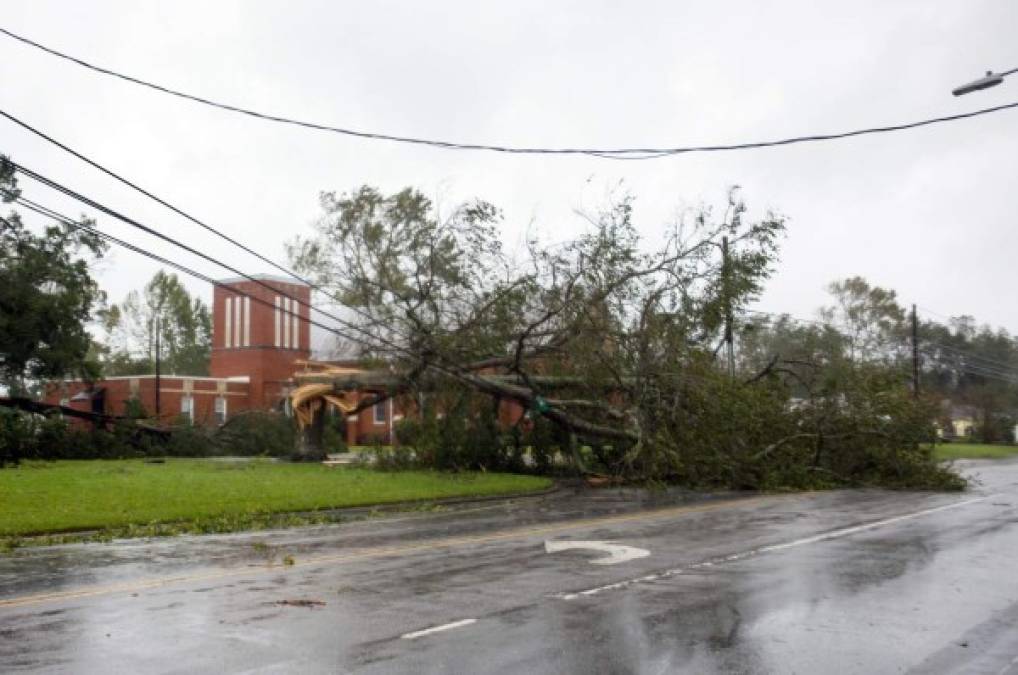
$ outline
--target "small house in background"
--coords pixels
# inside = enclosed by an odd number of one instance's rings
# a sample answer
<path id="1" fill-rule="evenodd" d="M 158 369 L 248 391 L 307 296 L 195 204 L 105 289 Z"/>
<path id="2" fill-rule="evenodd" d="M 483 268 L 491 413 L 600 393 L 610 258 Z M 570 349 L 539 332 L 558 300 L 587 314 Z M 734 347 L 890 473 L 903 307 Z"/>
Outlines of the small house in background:
<path id="1" fill-rule="evenodd" d="M 946 400 L 942 405 L 942 414 L 937 423 L 938 437 L 947 440 L 959 440 L 970 439 L 975 435 L 978 423 L 978 410 L 973 406 L 954 404 Z"/>
<path id="2" fill-rule="evenodd" d="M 47 387 L 44 402 L 63 405 L 86 412 L 118 416 L 143 414 L 163 424 L 187 422 L 209 426 L 220 426 L 239 413 L 246 411 L 268 411 L 289 412 L 289 398 L 296 385 L 293 374 L 305 368 L 311 354 L 309 317 L 311 294 L 308 285 L 290 279 L 268 275 L 254 275 L 255 282 L 244 277 L 217 281 L 212 306 L 213 332 L 209 376 L 195 376 L 169 373 L 159 375 L 157 396 L 157 377 L 151 373 L 106 378 L 90 384 L 77 380 L 54 382 Z M 390 443 L 394 421 L 399 419 L 397 406 L 391 399 L 347 419 L 346 439 L 351 445 L 374 439 Z M 351 393 L 351 399 L 374 394 L 369 391 Z"/>

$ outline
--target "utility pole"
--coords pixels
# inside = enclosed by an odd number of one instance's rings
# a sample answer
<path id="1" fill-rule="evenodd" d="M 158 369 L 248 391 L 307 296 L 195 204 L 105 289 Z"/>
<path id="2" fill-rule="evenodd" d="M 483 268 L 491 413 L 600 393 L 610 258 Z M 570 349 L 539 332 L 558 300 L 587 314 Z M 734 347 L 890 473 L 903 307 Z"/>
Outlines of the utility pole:
<path id="1" fill-rule="evenodd" d="M 722 240 L 722 290 L 725 307 L 725 315 L 724 338 L 726 345 L 727 366 L 730 379 L 734 380 L 735 373 L 734 362 L 734 343 L 732 301 L 729 281 L 730 269 L 728 236 L 724 236 Z"/>
<path id="2" fill-rule="evenodd" d="M 920 374 L 919 364 L 918 325 L 917 308 L 915 304 L 912 305 L 912 359 L 913 381 L 913 395 L 917 400 L 919 396 L 919 372 Z"/>
<path id="3" fill-rule="evenodd" d="M 160 326 L 158 313 L 154 319 L 155 331 L 155 405 L 156 423 L 158 424 L 160 420 L 161 406 L 161 398 L 160 394 L 161 384 L 161 371 Z"/>

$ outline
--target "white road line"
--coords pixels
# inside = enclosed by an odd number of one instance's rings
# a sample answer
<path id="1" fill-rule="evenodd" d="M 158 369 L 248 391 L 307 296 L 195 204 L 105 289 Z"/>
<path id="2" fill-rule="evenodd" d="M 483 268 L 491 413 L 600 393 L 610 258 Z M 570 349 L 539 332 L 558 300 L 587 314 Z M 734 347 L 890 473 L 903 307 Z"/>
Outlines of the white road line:
<path id="1" fill-rule="evenodd" d="M 476 619 L 469 618 L 421 630 L 408 633 L 401 635 L 401 638 L 410 640 L 415 639 L 436 633 L 476 623 Z"/>
<path id="2" fill-rule="evenodd" d="M 1004 675 L 1014 666 L 1018 663 L 1018 656 L 1015 656 L 1008 664 L 998 671 L 997 675 Z"/>
<path id="3" fill-rule="evenodd" d="M 558 594 L 554 596 L 564 600 L 569 600 L 596 595 L 606 591 L 622 589 L 634 585 L 663 579 L 678 575 L 686 571 L 710 567 L 714 565 L 737 561 L 763 554 L 844 537 L 896 523 L 947 510 L 961 507 L 986 500 L 994 495 L 988 495 L 910 513 L 864 524 L 840 529 L 782 543 L 769 545 L 725 556 L 718 557 L 668 570 L 580 591 Z"/>

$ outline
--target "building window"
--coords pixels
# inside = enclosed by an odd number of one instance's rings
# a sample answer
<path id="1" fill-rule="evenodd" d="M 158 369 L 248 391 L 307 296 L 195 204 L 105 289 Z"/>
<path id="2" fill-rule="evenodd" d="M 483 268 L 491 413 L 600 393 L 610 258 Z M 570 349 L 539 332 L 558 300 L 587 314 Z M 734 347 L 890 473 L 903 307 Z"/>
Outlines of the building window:
<path id="1" fill-rule="evenodd" d="M 243 330 L 243 346 L 250 347 L 251 320 L 250 309 L 250 297 L 243 297 L 243 313 L 244 317 Z"/>
<path id="2" fill-rule="evenodd" d="M 227 415 L 227 399 L 224 397 L 215 398 L 215 421 L 217 425 L 221 426 L 226 423 Z"/>
<path id="3" fill-rule="evenodd" d="M 193 423 L 194 417 L 194 398 L 186 395 L 181 397 L 180 415 L 183 420 L 188 423 Z"/>
<path id="4" fill-rule="evenodd" d="M 226 297 L 224 304 L 225 308 L 224 317 L 224 347 L 228 348 L 232 346 L 232 297 Z"/>
<path id="5" fill-rule="evenodd" d="M 373 406 L 374 414 L 374 424 L 384 424 L 386 421 L 385 401 L 377 403 Z"/>
<path id="6" fill-rule="evenodd" d="M 242 327 L 243 323 L 242 316 L 242 309 L 243 305 L 241 301 L 242 297 L 237 297 L 233 299 L 234 315 L 234 335 L 233 346 L 238 347 L 242 346 Z"/>
<path id="7" fill-rule="evenodd" d="M 275 315 L 274 313 L 275 323 L 274 346 L 277 348 L 281 346 L 282 309 L 281 301 L 281 297 L 277 295 L 275 298 Z"/>
<path id="8" fill-rule="evenodd" d="M 284 314 L 283 321 L 283 347 L 287 349 L 291 347 L 291 340 L 290 342 L 291 332 L 290 328 L 292 308 L 293 304 L 291 299 L 284 296 L 283 301 Z"/>

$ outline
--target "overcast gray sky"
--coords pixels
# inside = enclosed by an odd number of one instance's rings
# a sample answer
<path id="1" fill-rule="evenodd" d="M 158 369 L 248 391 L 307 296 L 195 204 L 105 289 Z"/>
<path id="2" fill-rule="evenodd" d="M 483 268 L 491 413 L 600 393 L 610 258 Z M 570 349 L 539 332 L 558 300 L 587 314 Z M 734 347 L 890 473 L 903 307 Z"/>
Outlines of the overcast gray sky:
<path id="1" fill-rule="evenodd" d="M 671 146 L 769 139 L 911 121 L 1018 100 L 1018 75 L 994 89 L 955 99 L 949 90 L 987 70 L 1018 68 L 1018 2 L 999 1 L 695 2 L 248 2 L 19 2 L 5 0 L 0 25 L 97 64 L 197 94 L 268 112 L 359 129 L 459 141 L 552 146 Z M 531 157 L 448 151 L 349 138 L 264 122 L 182 101 L 94 73 L 0 36 L 0 106 L 267 254 L 283 261 L 282 241 L 310 229 L 321 190 L 345 191 L 366 183 L 390 190 L 412 185 L 449 203 L 478 195 L 504 208 L 506 242 L 513 246 L 527 227 L 548 240 L 559 240 L 583 228 L 573 209 L 593 206 L 621 179 L 637 197 L 636 220 L 650 239 L 683 207 L 723 202 L 728 186 L 739 183 L 753 214 L 774 208 L 790 218 L 780 268 L 758 308 L 809 317 L 825 299 L 824 285 L 855 273 L 899 292 L 900 298 L 945 314 L 973 313 L 979 320 L 1018 331 L 1018 307 L 1011 300 L 1018 248 L 1014 211 L 1018 158 L 1018 110 L 897 134 L 772 149 L 621 163 L 585 157 Z M 250 271 L 272 270 L 1 119 L 0 152 Z M 119 250 L 99 274 L 113 301 L 147 281 L 156 266 Z M 99 219 L 106 230 L 186 260 L 108 219 Z M 26 183 L 25 195 L 79 214 L 82 209 Z M 192 259 L 193 265 L 215 276 L 231 276 Z M 207 299 L 212 290 L 193 283 Z"/>

